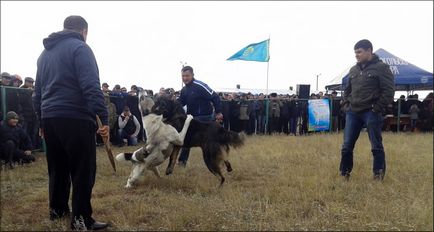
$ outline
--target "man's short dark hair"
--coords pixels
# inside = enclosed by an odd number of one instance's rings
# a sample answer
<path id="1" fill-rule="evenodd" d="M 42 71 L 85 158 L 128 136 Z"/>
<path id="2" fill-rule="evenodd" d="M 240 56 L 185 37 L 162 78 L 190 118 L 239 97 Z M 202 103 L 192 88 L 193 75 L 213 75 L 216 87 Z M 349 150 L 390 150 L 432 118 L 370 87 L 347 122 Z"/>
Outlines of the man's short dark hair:
<path id="1" fill-rule="evenodd" d="M 191 66 L 186 66 L 182 68 L 181 72 L 184 72 L 189 71 L 193 74 L 194 74 L 193 69 Z"/>
<path id="2" fill-rule="evenodd" d="M 360 48 L 364 49 L 365 50 L 371 49 L 371 51 L 373 51 L 373 47 L 371 42 L 369 40 L 365 39 L 359 41 L 355 44 L 354 49 L 355 50 L 356 50 Z"/>
<path id="3" fill-rule="evenodd" d="M 87 30 L 88 28 L 88 24 L 84 18 L 80 16 L 73 15 L 68 17 L 64 20 L 64 29 L 72 30 L 77 31 Z"/>

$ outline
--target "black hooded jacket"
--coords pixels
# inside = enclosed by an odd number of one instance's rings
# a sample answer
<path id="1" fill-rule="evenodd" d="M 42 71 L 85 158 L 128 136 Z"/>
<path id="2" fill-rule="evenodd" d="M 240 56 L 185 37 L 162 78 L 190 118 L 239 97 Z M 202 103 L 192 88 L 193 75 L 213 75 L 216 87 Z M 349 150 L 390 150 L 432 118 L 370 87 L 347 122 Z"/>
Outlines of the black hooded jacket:
<path id="1" fill-rule="evenodd" d="M 104 125 L 108 125 L 108 112 L 104 103 L 104 99 L 102 91 L 100 87 L 99 73 L 96 60 L 92 51 L 89 46 L 85 43 L 81 34 L 73 31 L 64 30 L 56 33 L 52 33 L 49 37 L 43 40 L 45 49 L 40 56 L 37 63 L 37 70 L 33 100 L 34 109 L 40 119 L 55 118 L 68 118 L 81 119 L 95 121 L 95 115 L 98 115 Z"/>

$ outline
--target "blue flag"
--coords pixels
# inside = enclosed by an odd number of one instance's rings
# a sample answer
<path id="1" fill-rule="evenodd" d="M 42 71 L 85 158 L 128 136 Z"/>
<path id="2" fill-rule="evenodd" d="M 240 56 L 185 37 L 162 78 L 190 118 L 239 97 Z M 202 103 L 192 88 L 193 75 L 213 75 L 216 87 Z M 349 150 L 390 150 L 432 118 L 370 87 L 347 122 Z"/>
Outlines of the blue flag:
<path id="1" fill-rule="evenodd" d="M 269 39 L 266 40 L 258 43 L 251 44 L 242 49 L 235 54 L 226 60 L 240 60 L 251 61 L 268 62 L 270 57 L 269 54 Z"/>

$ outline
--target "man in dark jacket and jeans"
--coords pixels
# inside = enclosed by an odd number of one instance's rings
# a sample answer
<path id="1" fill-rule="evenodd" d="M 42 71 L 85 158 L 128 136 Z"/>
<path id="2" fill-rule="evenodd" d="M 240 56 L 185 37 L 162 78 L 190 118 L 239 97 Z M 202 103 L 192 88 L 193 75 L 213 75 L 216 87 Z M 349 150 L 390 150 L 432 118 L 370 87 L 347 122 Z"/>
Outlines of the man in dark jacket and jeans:
<path id="1" fill-rule="evenodd" d="M 199 121 L 206 122 L 214 121 L 214 117 L 213 106 L 215 113 L 215 119 L 223 120 L 221 104 L 219 96 L 206 84 L 194 78 L 193 68 L 189 66 L 186 66 L 181 69 L 183 82 L 186 86 L 182 88 L 180 96 L 178 100 L 181 104 L 183 106 L 187 105 L 187 114 L 193 115 L 194 119 Z M 187 162 L 189 155 L 190 148 L 182 148 L 180 156 L 178 160 L 180 165 L 185 166 Z"/>
<path id="2" fill-rule="evenodd" d="M 340 174 L 348 180 L 353 167 L 353 150 L 361 130 L 365 126 L 367 129 L 374 161 L 373 166 L 374 179 L 379 180 L 383 180 L 386 169 L 385 153 L 383 148 L 381 131 L 383 120 L 382 114 L 389 103 L 393 102 L 394 92 L 394 77 L 387 64 L 383 63 L 376 54 L 372 53 L 373 49 L 371 42 L 367 40 L 361 40 L 355 44 L 354 49 L 356 56 L 357 64 L 350 69 L 348 84 L 345 89 L 343 105 L 346 110 L 346 123 L 344 133 L 344 139 L 341 153 Z"/>
<path id="3" fill-rule="evenodd" d="M 71 228 L 75 230 L 96 230 L 106 228 L 108 224 L 95 221 L 92 217 L 91 195 L 95 180 L 96 168 L 96 149 L 95 132 L 99 133 L 104 140 L 109 138 L 108 114 L 100 84 L 98 68 L 93 52 L 86 43 L 88 24 L 81 16 L 68 16 L 64 22 L 64 31 L 53 33 L 43 41 L 45 49 L 38 58 L 35 91 L 33 97 L 34 107 L 42 124 L 41 133 L 45 139 L 47 148 L 46 153 L 49 178 L 49 197 L 50 219 L 54 220 L 69 215 L 70 211 L 68 204 L 71 181 L 72 183 L 72 215 Z M 95 119 L 97 114 L 100 118 L 104 126 L 97 130 Z"/>

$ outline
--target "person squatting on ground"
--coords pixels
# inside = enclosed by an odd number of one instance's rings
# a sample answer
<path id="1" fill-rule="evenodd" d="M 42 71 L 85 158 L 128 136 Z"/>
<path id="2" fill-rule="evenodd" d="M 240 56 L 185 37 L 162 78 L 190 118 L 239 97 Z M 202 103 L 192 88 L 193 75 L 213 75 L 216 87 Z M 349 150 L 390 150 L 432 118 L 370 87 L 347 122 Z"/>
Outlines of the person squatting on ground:
<path id="1" fill-rule="evenodd" d="M 72 212 L 71 229 L 76 230 L 96 230 L 106 228 L 109 224 L 95 221 L 92 216 L 91 195 L 95 181 L 96 167 L 96 149 L 95 132 L 99 133 L 104 139 L 109 140 L 108 114 L 100 84 L 97 62 L 91 49 L 86 43 L 88 31 L 88 25 L 85 19 L 80 16 L 69 16 L 64 21 L 64 27 L 62 31 L 53 33 L 43 40 L 44 49 L 37 61 L 37 71 L 35 87 L 35 92 L 33 98 L 34 107 L 42 124 L 41 135 L 45 137 L 46 147 L 46 152 L 49 180 L 49 197 L 50 219 L 55 220 L 66 216 L 70 214 L 68 202 L 70 193 L 70 187 L 72 182 Z M 103 126 L 97 130 L 95 119 L 97 114 L 100 118 Z"/>
<path id="2" fill-rule="evenodd" d="M 15 162 L 29 163 L 35 161 L 35 157 L 31 153 L 32 146 L 31 141 L 29 137 L 26 133 L 23 128 L 18 125 L 18 116 L 15 112 L 11 111 L 7 113 L 5 121 L 2 122 L 0 126 L 0 158 L 7 163 L 12 170 L 14 161 Z"/>
<path id="3" fill-rule="evenodd" d="M 191 114 L 196 120 L 204 122 L 209 122 L 214 120 L 213 115 L 213 106 L 215 113 L 215 119 L 219 120 L 223 120 L 222 109 L 220 99 L 217 93 L 216 93 L 206 84 L 194 78 L 193 68 L 189 66 L 184 66 L 181 71 L 182 75 L 182 80 L 185 85 L 182 89 L 180 96 L 178 99 L 182 106 L 187 106 L 187 114 Z M 185 166 L 187 162 L 189 156 L 190 148 L 182 148 L 180 156 L 178 160 L 180 165 Z"/>
<path id="4" fill-rule="evenodd" d="M 388 104 L 393 102 L 394 92 L 394 77 L 387 64 L 383 63 L 376 54 L 373 53 L 373 46 L 369 40 L 361 40 L 355 44 L 354 49 L 357 61 L 357 64 L 350 69 L 349 78 L 349 82 L 345 89 L 343 103 L 346 110 L 346 123 L 344 131 L 344 139 L 341 152 L 340 174 L 348 180 L 353 167 L 353 152 L 355 144 L 363 127 L 366 127 L 371 145 L 371 149 L 373 157 L 373 167 L 374 179 L 383 180 L 386 170 L 386 162 L 381 133 L 383 121 L 382 111 L 384 112 Z"/>
<path id="5" fill-rule="evenodd" d="M 123 146 L 127 144 L 130 146 L 135 146 L 138 142 L 137 137 L 139 133 L 141 127 L 139 122 L 135 116 L 130 113 L 130 110 L 128 106 L 125 106 L 123 111 L 122 113 L 118 118 L 118 125 L 119 129 L 118 132 L 119 146 Z"/>

